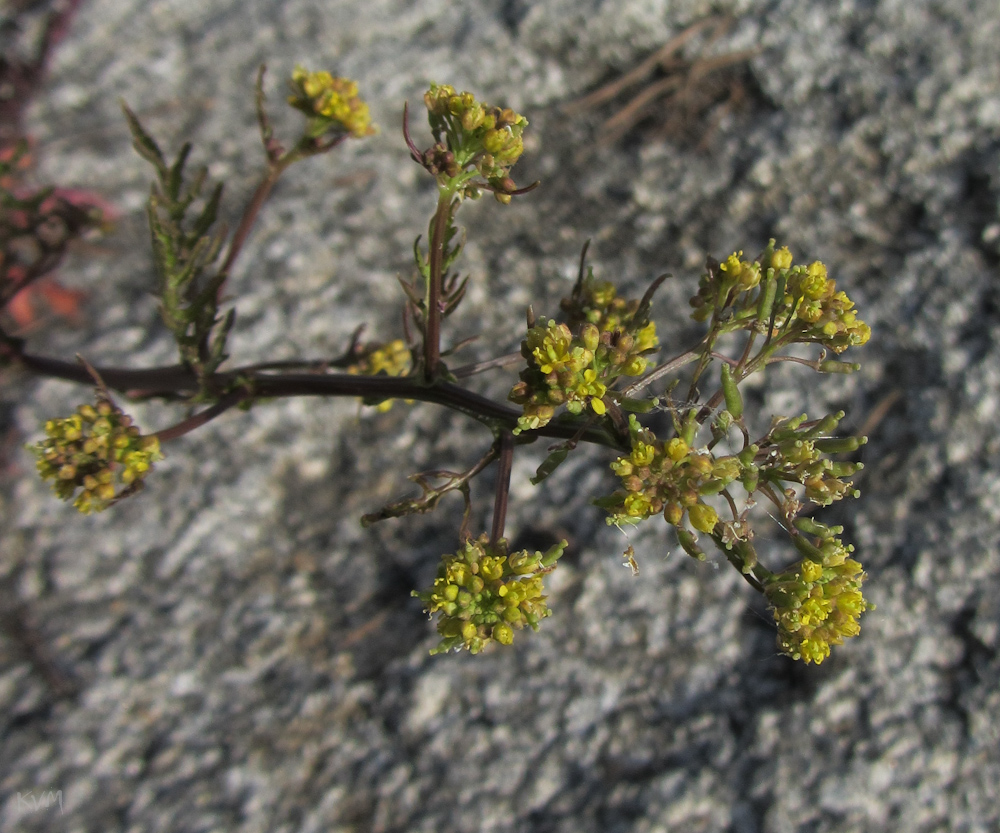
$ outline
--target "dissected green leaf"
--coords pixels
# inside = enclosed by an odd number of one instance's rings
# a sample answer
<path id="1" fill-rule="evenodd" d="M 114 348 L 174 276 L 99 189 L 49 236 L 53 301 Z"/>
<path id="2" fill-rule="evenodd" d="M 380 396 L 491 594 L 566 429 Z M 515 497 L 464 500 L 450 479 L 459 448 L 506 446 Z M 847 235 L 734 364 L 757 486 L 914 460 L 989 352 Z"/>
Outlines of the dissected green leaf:
<path id="1" fill-rule="evenodd" d="M 157 144 L 142 126 L 138 118 L 122 99 L 120 103 L 127 121 L 133 142 L 133 146 L 138 154 L 156 167 L 158 173 L 161 177 L 165 175 L 167 167 L 161 151 Z"/>
<path id="2" fill-rule="evenodd" d="M 529 479 L 533 485 L 537 485 L 549 476 L 564 462 L 568 455 L 572 447 L 568 444 L 561 444 L 551 451 L 539 466 L 534 476 Z"/>

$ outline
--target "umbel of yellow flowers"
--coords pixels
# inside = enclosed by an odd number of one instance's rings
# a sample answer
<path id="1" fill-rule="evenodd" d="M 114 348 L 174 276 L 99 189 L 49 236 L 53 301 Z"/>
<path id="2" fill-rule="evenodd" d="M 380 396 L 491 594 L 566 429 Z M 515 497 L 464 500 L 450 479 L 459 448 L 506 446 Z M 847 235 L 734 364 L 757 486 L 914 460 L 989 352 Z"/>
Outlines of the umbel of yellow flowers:
<path id="1" fill-rule="evenodd" d="M 783 571 L 769 577 L 765 585 L 765 593 L 771 605 L 778 628 L 778 645 L 791 658 L 819 664 L 830 655 L 830 646 L 842 644 L 845 638 L 856 636 L 860 631 L 859 616 L 872 606 L 863 598 L 861 587 L 866 575 L 860 563 L 849 556 L 854 547 L 846 546 L 837 538 L 830 537 L 814 548 L 804 541 L 803 546 L 815 552 Z"/>
<path id="2" fill-rule="evenodd" d="M 372 124 L 368 105 L 358 97 L 358 84 L 350 79 L 334 77 L 327 71 L 309 71 L 297 66 L 292 75 L 291 83 L 292 93 L 288 98 L 288 103 L 310 117 L 310 127 L 307 132 L 314 137 L 328 132 L 334 126 L 338 126 L 355 138 L 376 134 L 377 130 Z"/>
<path id="3" fill-rule="evenodd" d="M 35 456 L 37 469 L 42 478 L 51 480 L 54 493 L 63 500 L 73 499 L 73 505 L 84 514 L 108 508 L 112 502 L 142 488 L 144 478 L 152 471 L 154 462 L 163 458 L 156 436 L 144 436 L 128 416 L 104 395 L 99 393 L 96 405 L 84 404 L 70 417 L 49 420 L 45 425 L 46 439 L 28 448 Z"/>
<path id="4" fill-rule="evenodd" d="M 456 553 L 443 556 L 435 583 L 428 591 L 412 593 L 423 602 L 428 613 L 439 617 L 437 628 L 442 640 L 432 654 L 465 648 L 475 655 L 491 642 L 510 645 L 515 631 L 528 626 L 537 631 L 540 620 L 550 615 L 543 592 L 542 576 L 552 569 L 567 545 L 565 539 L 544 553 L 523 551 L 509 553 L 507 541 L 501 538 L 493 544 L 485 534 L 474 540 L 468 540 Z"/>

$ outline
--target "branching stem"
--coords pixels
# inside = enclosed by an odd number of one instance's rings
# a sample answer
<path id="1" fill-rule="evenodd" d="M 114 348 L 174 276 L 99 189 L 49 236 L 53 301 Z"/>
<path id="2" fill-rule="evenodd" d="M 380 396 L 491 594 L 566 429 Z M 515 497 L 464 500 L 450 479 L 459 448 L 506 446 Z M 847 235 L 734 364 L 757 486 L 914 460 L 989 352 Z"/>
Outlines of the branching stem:
<path id="1" fill-rule="evenodd" d="M 494 430 L 515 428 L 522 412 L 448 382 L 437 380 L 430 384 L 413 377 L 366 376 L 341 373 L 261 373 L 248 366 L 213 375 L 210 380 L 214 391 L 240 389 L 238 400 L 248 401 L 299 396 L 356 397 L 370 400 L 389 399 L 413 400 L 433 403 L 466 414 Z M 194 396 L 201 389 L 195 372 L 180 364 L 143 370 L 108 367 L 95 367 L 108 387 L 133 398 L 176 398 Z M 94 382 L 85 368 L 76 363 L 24 353 L 10 357 L 27 369 L 44 376 L 90 385 Z M 541 428 L 520 434 L 519 440 L 526 442 L 542 437 L 567 440 L 578 436 L 580 424 L 569 420 L 556 420 Z M 598 425 L 590 425 L 582 432 L 581 441 L 618 450 L 628 450 L 621 440 Z"/>
<path id="2" fill-rule="evenodd" d="M 502 430 L 497 440 L 499 448 L 499 461 L 491 536 L 490 541 L 494 544 L 503 537 L 508 500 L 514 447 L 513 437 L 510 431 Z"/>
<path id="3" fill-rule="evenodd" d="M 157 432 L 153 435 L 161 442 L 167 442 L 180 437 L 206 424 L 228 410 L 237 405 L 247 397 L 247 390 L 241 390 L 226 395 L 216 403 L 201 412 L 190 417 L 175 425 Z"/>

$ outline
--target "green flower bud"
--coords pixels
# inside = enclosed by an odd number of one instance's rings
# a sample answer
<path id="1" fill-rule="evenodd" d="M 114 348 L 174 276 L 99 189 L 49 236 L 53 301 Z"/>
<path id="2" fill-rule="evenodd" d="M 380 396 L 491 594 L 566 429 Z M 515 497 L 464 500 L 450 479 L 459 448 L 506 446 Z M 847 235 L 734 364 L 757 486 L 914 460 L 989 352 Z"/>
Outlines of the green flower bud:
<path id="1" fill-rule="evenodd" d="M 508 645 L 512 644 L 514 635 L 513 630 L 508 624 L 503 623 L 499 623 L 493 627 L 492 638 L 502 645 Z"/>

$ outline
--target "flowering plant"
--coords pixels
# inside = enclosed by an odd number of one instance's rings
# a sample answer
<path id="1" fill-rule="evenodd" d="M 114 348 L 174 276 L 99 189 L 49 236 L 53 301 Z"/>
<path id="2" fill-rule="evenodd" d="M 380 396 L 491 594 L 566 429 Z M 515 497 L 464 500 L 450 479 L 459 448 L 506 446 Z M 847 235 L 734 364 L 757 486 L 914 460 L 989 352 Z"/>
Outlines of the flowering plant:
<path id="1" fill-rule="evenodd" d="M 469 282 L 452 271 L 465 242 L 454 221 L 464 202 L 490 191 L 502 209 L 537 186 L 518 187 L 510 174 L 524 150 L 525 116 L 444 85 L 432 84 L 424 97 L 432 143 L 421 149 L 410 132 L 408 108 L 404 108 L 403 135 L 412 159 L 434 180 L 438 196 L 425 239 L 414 242 L 415 277 L 400 281 L 407 311 L 403 333 L 388 342 L 361 343 L 358 331 L 342 355 L 319 362 L 231 365 L 226 339 L 236 323 L 236 307 L 223 307 L 226 279 L 275 182 L 289 166 L 376 132 L 355 81 L 296 67 L 287 101 L 307 119 L 299 138 L 287 148 L 275 137 L 266 111 L 262 68 L 257 81 L 257 114 L 267 167 L 232 235 L 215 224 L 223 186 L 209 187 L 204 170 L 188 175 L 189 144 L 170 162 L 128 107 L 125 111 L 136 151 L 152 165 L 156 176 L 148 210 L 162 319 L 178 344 L 178 365 L 144 370 L 101 368 L 35 355 L 14 335 L 0 331 L 0 358 L 50 378 L 97 384 L 96 402 L 45 424 L 46 438 L 30 447 L 42 477 L 52 480 L 55 493 L 84 512 L 101 511 L 140 490 L 167 444 L 237 406 L 295 395 L 350 396 L 384 410 L 395 400 L 427 402 L 462 412 L 489 428 L 494 440 L 466 472 L 430 471 L 412 476 L 422 492 L 364 516 L 364 524 L 432 510 L 448 492 L 461 492 L 467 507 L 456 552 L 444 555 L 433 587 L 414 593 L 437 620 L 441 651 L 510 644 L 519 629 L 537 629 L 549 611 L 542 581 L 557 566 L 565 541 L 545 552 L 511 551 L 504 534 L 512 459 L 517 449 L 543 439 L 556 440 L 531 482 L 542 483 L 581 443 L 605 447 L 617 484 L 593 502 L 607 513 L 607 523 L 623 528 L 661 516 L 685 553 L 704 561 L 707 540 L 772 607 L 781 651 L 805 662 L 821 663 L 832 647 L 859 632 L 859 617 L 870 607 L 861 594 L 865 573 L 836 528 L 812 518 L 806 510 L 858 494 L 850 482 L 862 464 L 840 456 L 857 453 L 865 438 L 835 436 L 843 412 L 818 417 L 774 415 L 766 432 L 753 439 L 740 385 L 777 362 L 795 362 L 820 373 L 853 373 L 859 366 L 838 356 L 868 341 L 871 332 L 820 261 L 796 265 L 789 250 L 771 241 L 752 259 L 737 251 L 720 261 L 709 257 L 691 301 L 692 317 L 706 328 L 698 343 L 666 358 L 651 315 L 652 299 L 666 275 L 655 279 L 641 298 L 627 298 L 587 268 L 585 245 L 576 282 L 554 317 L 537 317 L 529 306 L 521 353 L 459 368 L 444 361 L 458 348 L 442 350 L 444 322 L 459 310 Z M 147 436 L 114 401 L 117 395 L 185 400 L 194 412 L 179 424 Z M 799 558 L 780 570 L 757 556 L 751 509 L 765 501 Z M 474 536 L 469 529 L 471 482 L 495 461 L 499 465 L 491 531 Z M 517 362 L 522 366 L 504 404 L 467 389 L 462 379 Z M 0 189 L 0 244 L 10 239 L 1 232 L 37 203 Z M 1 251 L 0 279 L 23 281 L 44 271 L 10 270 L 11 251 Z M 794 344 L 816 353 L 810 359 L 788 351 Z M 20 286 L 3 286 L 0 299 L 9 300 Z M 630 545 L 624 557 L 635 568 L 635 552 Z"/>

